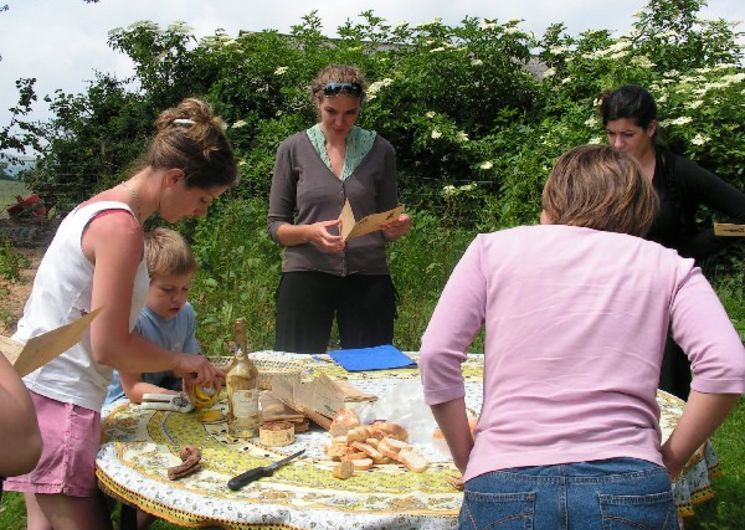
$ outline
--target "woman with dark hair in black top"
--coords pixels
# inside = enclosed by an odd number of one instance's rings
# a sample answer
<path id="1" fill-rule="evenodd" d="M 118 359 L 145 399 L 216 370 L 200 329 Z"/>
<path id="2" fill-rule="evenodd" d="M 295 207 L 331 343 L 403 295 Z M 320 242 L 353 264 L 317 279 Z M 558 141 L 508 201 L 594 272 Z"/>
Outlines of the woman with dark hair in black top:
<path id="1" fill-rule="evenodd" d="M 733 242 L 734 238 L 715 237 L 712 226 L 701 226 L 696 223 L 696 214 L 700 206 L 704 205 L 740 223 L 745 223 L 745 194 L 693 162 L 670 152 L 655 141 L 657 130 L 657 109 L 654 99 L 648 91 L 636 85 L 624 85 L 604 96 L 600 109 L 609 144 L 618 150 L 632 155 L 640 164 L 645 175 L 650 178 L 659 197 L 659 211 L 646 238 L 678 251 L 681 256 L 694 258 L 698 263 Z M 691 377 L 689 359 L 672 339 L 668 337 L 661 371 L 660 388 L 686 400 L 689 394 Z"/>

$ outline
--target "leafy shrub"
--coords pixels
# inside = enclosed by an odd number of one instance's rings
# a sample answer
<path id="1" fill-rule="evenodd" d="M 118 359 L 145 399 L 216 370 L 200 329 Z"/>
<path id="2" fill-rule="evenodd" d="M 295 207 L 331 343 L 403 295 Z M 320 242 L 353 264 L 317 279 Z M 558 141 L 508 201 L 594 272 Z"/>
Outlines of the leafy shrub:
<path id="1" fill-rule="evenodd" d="M 150 134 L 156 113 L 189 94 L 206 98 L 224 118 L 241 165 L 242 183 L 203 220 L 181 223 L 203 265 L 194 289 L 206 339 L 214 350 L 230 331 L 230 320 L 237 315 L 250 317 L 257 347 L 271 346 L 274 290 L 279 277 L 280 249 L 267 238 L 265 227 L 266 203 L 277 144 L 286 136 L 314 124 L 316 117 L 307 89 L 317 70 L 330 63 L 351 63 L 363 68 L 370 84 L 359 125 L 377 130 L 396 147 L 401 201 L 416 215 L 413 232 L 390 247 L 390 261 L 402 299 L 396 340 L 414 348 L 449 271 L 473 234 L 537 221 L 543 184 L 557 156 L 577 144 L 605 141 L 597 110 L 600 93 L 624 83 L 639 83 L 649 88 L 659 103 L 661 129 L 673 150 L 694 160 L 745 190 L 745 108 L 742 104 L 745 76 L 742 64 L 742 32 L 726 20 L 702 20 L 698 15 L 704 0 L 652 0 L 637 14 L 631 32 L 617 36 L 607 29 L 592 29 L 572 37 L 558 21 L 538 37 L 522 30 L 520 22 L 469 18 L 451 26 L 438 19 L 415 26 L 403 24 L 393 27 L 369 10 L 338 28 L 338 38 L 328 39 L 316 11 L 307 15 L 285 36 L 273 31 L 245 32 L 233 38 L 222 31 L 198 41 L 182 23 L 163 28 L 149 21 L 112 31 L 109 44 L 134 61 L 135 79 L 122 81 L 101 73 L 82 95 L 58 92 L 51 101 L 54 118 L 42 127 L 23 121 L 25 109 L 35 98 L 32 82 L 19 82 L 21 97 L 14 120 L 29 134 L 36 132 L 43 158 L 28 182 L 36 190 L 58 188 L 69 205 L 122 178 L 128 164 Z M 728 286 L 743 285 L 743 253 L 735 246 L 706 263 L 707 275 Z M 701 222 L 713 220 L 712 213 L 702 212 Z"/>
<path id="2" fill-rule="evenodd" d="M 3 239 L 0 243 L 0 276 L 8 280 L 17 281 L 21 279 L 20 273 L 21 269 L 28 268 L 32 265 L 29 258 L 17 250 L 8 239 Z"/>

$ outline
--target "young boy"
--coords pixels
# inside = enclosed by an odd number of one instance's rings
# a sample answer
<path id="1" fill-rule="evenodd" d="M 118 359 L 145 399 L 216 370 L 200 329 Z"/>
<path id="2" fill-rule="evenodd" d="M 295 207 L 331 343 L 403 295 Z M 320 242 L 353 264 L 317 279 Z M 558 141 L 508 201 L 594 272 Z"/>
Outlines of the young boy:
<path id="1" fill-rule="evenodd" d="M 169 350 L 196 354 L 201 351 L 195 336 L 195 313 L 187 298 L 191 282 L 197 266 L 189 245 L 180 234 L 170 229 L 156 228 L 145 235 L 145 252 L 150 281 L 146 303 L 141 311 L 135 330 L 145 338 Z M 182 389 L 182 381 L 171 371 L 151 373 L 127 373 L 114 371 L 113 379 L 105 402 L 107 404 L 126 396 L 132 403 L 141 403 L 145 393 L 159 393 L 174 394 Z"/>

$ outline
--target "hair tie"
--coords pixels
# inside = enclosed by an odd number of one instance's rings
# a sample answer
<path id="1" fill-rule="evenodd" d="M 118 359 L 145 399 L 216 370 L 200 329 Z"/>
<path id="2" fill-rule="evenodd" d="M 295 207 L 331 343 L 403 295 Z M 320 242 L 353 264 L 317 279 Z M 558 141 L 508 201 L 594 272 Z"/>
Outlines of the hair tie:
<path id="1" fill-rule="evenodd" d="M 195 121 L 191 119 L 187 118 L 176 118 L 178 119 L 174 119 L 172 123 L 175 124 L 182 125 L 180 124 L 189 125 L 194 125 Z"/>

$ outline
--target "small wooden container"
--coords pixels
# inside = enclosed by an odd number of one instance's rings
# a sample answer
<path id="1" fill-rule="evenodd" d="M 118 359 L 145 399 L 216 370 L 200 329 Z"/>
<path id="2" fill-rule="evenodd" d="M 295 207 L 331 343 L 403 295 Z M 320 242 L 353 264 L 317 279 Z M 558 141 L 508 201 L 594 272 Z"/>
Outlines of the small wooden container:
<path id="1" fill-rule="evenodd" d="M 295 433 L 294 426 L 291 422 L 285 421 L 270 421 L 261 423 L 259 430 L 259 439 L 261 444 L 269 447 L 285 446 L 293 443 L 295 439 Z"/>

